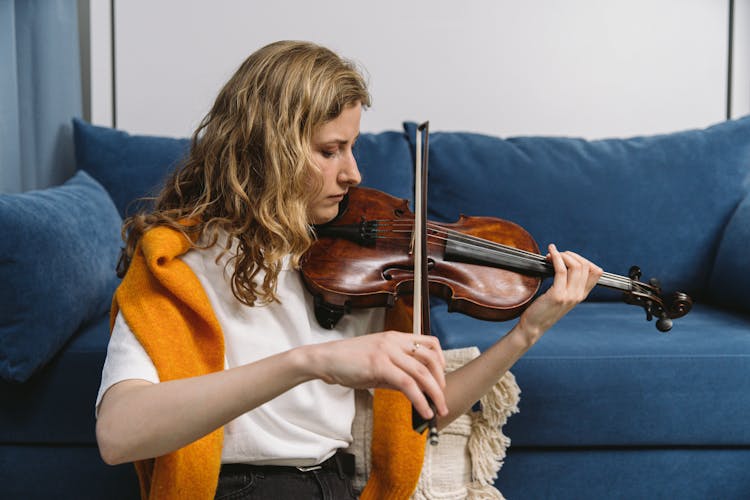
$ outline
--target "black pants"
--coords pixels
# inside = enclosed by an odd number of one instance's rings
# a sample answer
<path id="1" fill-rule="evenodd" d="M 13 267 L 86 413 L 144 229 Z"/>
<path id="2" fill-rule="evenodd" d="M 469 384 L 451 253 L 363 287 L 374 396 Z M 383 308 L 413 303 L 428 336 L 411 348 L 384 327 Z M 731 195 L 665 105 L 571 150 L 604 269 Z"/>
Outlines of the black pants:
<path id="1" fill-rule="evenodd" d="M 351 479 L 354 470 L 352 456 L 338 453 L 318 466 L 307 468 L 300 468 L 289 466 L 263 466 L 239 464 L 224 464 L 221 469 L 217 491 L 215 496 L 215 500 L 282 500 L 286 499 L 345 500 L 356 499 L 357 495 L 352 488 Z"/>

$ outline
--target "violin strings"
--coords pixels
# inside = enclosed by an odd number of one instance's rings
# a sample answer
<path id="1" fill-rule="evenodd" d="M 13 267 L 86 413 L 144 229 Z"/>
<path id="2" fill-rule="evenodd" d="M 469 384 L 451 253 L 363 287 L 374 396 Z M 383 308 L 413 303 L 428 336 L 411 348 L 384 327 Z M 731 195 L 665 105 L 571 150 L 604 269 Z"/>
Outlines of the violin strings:
<path id="1" fill-rule="evenodd" d="M 554 268 L 552 264 L 548 262 L 544 256 L 531 252 L 501 244 L 497 243 L 470 235 L 466 235 L 457 231 L 443 228 L 443 232 L 461 241 L 465 244 L 478 246 L 492 252 L 498 252 L 502 254 L 517 256 L 522 261 L 527 260 L 528 262 L 543 263 L 554 275 Z M 619 284 L 624 285 L 626 289 L 630 289 L 633 284 L 631 279 L 623 276 L 604 272 L 600 281 L 603 284 L 612 284 L 618 288 L 623 288 Z"/>
<path id="2" fill-rule="evenodd" d="M 452 237 L 451 241 L 456 242 L 468 248 L 473 248 L 497 255 L 501 255 L 510 260 L 508 264 L 515 264 L 523 267 L 529 264 L 542 264 L 549 270 L 550 274 L 554 274 L 554 267 L 542 255 L 491 241 L 471 235 L 464 234 L 458 231 L 442 227 L 428 222 L 428 238 L 447 241 Z M 641 290 L 646 286 L 625 276 L 604 272 L 599 281 L 600 284 L 626 290 Z M 378 233 L 411 233 L 412 222 L 405 220 L 388 221 L 384 220 L 377 220 L 378 226 Z"/>
<path id="3" fill-rule="evenodd" d="M 552 273 L 553 267 L 546 260 L 543 256 L 517 248 L 504 245 L 453 230 L 441 228 L 437 226 L 428 223 L 428 229 L 432 229 L 432 233 L 427 236 L 433 236 L 439 239 L 447 241 L 449 236 L 454 236 L 452 241 L 458 242 L 467 247 L 471 247 L 486 250 L 488 252 L 517 258 L 519 263 L 543 263 Z M 410 226 L 408 222 L 404 222 L 399 224 L 394 232 L 410 233 Z"/>

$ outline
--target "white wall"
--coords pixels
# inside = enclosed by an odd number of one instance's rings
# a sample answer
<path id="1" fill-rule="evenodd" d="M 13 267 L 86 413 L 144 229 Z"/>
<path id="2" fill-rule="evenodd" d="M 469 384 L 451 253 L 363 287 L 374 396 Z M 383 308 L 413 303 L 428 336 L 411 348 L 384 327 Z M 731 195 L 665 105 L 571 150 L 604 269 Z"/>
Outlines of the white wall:
<path id="1" fill-rule="evenodd" d="M 89 91 L 91 122 L 97 124 L 109 126 L 114 125 L 114 116 L 112 87 L 112 58 L 111 5 L 109 1 L 103 0 L 90 0 L 89 5 L 89 51 L 90 55 L 89 74 L 84 76 L 90 77 Z"/>
<path id="2" fill-rule="evenodd" d="M 128 0 L 115 2 L 117 127 L 133 132 L 181 136 L 190 134 L 210 105 L 220 86 L 248 54 L 269 41 L 286 38 L 314 40 L 358 62 L 368 70 L 374 103 L 363 119 L 363 131 L 398 129 L 403 120 L 430 120 L 432 130 L 470 130 L 500 135 L 538 134 L 600 137 L 658 133 L 703 126 L 723 120 L 726 112 L 728 1 L 713 0 L 538 0 L 530 3 L 511 0 L 433 0 L 354 2 L 339 0 L 253 2 L 238 0 Z M 744 89 L 748 102 L 734 98 L 734 115 L 750 112 L 750 75 L 735 70 L 735 89 Z M 744 35 L 746 45 L 750 25 L 744 21 Z M 750 0 L 736 0 L 738 8 Z M 102 23 L 96 19 L 92 6 L 92 23 Z"/>
<path id="3" fill-rule="evenodd" d="M 732 117 L 739 117 L 750 113 L 750 0 L 735 0 L 734 27 L 733 73 L 732 84 L 733 88 L 732 95 Z"/>

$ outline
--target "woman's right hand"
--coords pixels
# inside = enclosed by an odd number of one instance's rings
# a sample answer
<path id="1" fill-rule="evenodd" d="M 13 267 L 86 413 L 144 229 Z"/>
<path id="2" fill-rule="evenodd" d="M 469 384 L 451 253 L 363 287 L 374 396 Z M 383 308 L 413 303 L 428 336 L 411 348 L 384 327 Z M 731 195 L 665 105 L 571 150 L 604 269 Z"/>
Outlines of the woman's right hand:
<path id="1" fill-rule="evenodd" d="M 432 336 L 420 336 L 394 331 L 387 331 L 348 339 L 305 346 L 301 348 L 308 354 L 314 377 L 331 384 L 337 384 L 353 388 L 386 388 L 398 390 L 405 394 L 423 418 L 430 419 L 433 415 L 425 395 L 429 396 L 437 410 L 439 416 L 448 414 L 444 393 L 445 385 L 445 359 L 438 339 Z"/>

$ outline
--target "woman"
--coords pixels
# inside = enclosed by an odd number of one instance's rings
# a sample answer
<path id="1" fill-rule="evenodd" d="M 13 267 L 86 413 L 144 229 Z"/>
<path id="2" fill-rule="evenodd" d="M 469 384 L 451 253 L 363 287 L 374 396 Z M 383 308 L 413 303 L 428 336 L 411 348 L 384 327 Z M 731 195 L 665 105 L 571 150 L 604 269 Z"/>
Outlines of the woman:
<path id="1" fill-rule="evenodd" d="M 347 189 L 361 182 L 352 149 L 358 135 L 362 109 L 371 103 L 364 79 L 352 65 L 329 50 L 309 43 L 284 41 L 268 45 L 251 55 L 228 81 L 194 135 L 189 159 L 168 181 L 151 213 L 134 216 L 125 222 L 124 278 L 113 302 L 113 328 L 98 399 L 97 441 L 106 463 L 137 462 L 143 496 L 212 498 L 242 487 L 249 498 L 351 498 L 349 478 L 341 473 L 337 450 L 348 446 L 354 409 L 353 388 L 388 387 L 402 392 L 425 419 L 434 416 L 425 396 L 433 400 L 440 428 L 467 410 L 557 321 L 592 289 L 603 271 L 582 257 L 550 247 L 548 256 L 556 271 L 553 286 L 529 306 L 511 331 L 474 361 L 446 377 L 440 343 L 433 337 L 421 339 L 417 349 L 410 334 L 383 330 L 383 310 L 362 310 L 345 316 L 334 330 L 325 330 L 315 323 L 312 300 L 302 287 L 298 274 L 299 260 L 312 243 L 311 225 L 332 220 Z"/>

